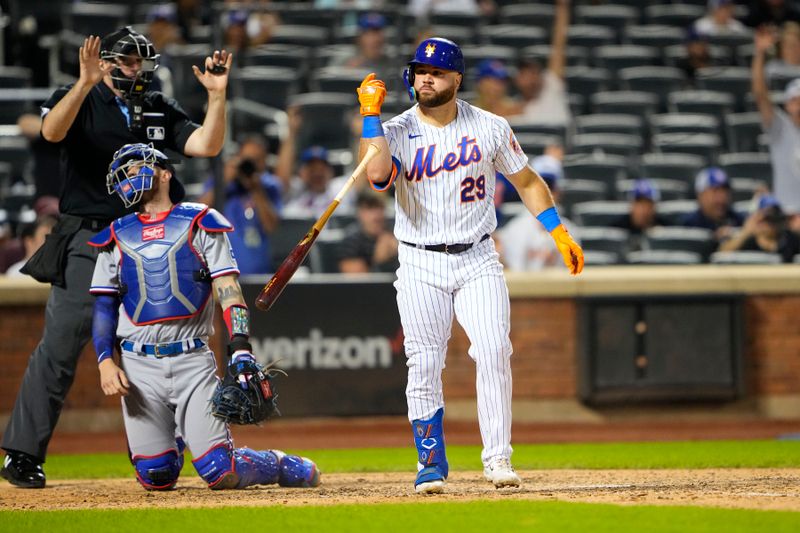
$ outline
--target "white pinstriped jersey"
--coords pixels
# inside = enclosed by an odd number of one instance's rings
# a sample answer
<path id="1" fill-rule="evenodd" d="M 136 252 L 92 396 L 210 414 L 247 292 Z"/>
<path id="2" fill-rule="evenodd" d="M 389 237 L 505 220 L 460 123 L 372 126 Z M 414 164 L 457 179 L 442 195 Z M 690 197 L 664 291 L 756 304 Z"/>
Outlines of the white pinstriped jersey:
<path id="1" fill-rule="evenodd" d="M 457 100 L 457 114 L 455 120 L 441 128 L 423 122 L 417 115 L 417 105 L 383 124 L 393 161 L 392 179 L 396 188 L 395 235 L 399 240 L 418 244 L 451 244 L 477 242 L 484 234 L 492 233 L 497 224 L 494 207 L 495 171 L 508 175 L 521 171 L 528 163 L 507 121 L 503 118 L 475 107 L 462 100 Z"/>

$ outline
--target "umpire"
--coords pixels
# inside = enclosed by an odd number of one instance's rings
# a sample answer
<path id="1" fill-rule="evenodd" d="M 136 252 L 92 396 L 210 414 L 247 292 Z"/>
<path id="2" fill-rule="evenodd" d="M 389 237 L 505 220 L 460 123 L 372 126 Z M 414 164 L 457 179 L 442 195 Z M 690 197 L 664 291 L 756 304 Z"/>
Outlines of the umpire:
<path id="1" fill-rule="evenodd" d="M 93 298 L 88 291 L 97 253 L 86 243 L 92 236 L 126 211 L 118 196 L 109 196 L 106 181 L 107 166 L 115 151 L 125 144 L 138 142 L 151 143 L 159 150 L 170 149 L 188 156 L 213 157 L 221 151 L 225 133 L 225 99 L 232 56 L 224 50 L 206 58 L 204 72 L 193 66 L 195 76 L 208 92 L 207 112 L 202 125 L 195 124 L 174 100 L 148 89 L 159 59 L 152 44 L 146 37 L 126 27 L 104 37 L 88 36 L 79 51 L 80 75 L 75 84 L 57 89 L 43 106 L 42 136 L 46 141 L 60 145 L 63 188 L 60 198 L 61 219 L 43 247 L 23 268 L 23 272 L 52 285 L 46 308 L 45 327 L 42 339 L 31 355 L 11 417 L 3 435 L 2 446 L 6 453 L 1 475 L 14 485 L 26 488 L 43 488 L 46 480 L 42 465 L 46 459 L 47 448 L 67 393 L 72 384 L 79 355 L 91 337 Z M 178 180 L 171 180 L 174 184 L 169 192 L 173 202 L 179 202 L 185 194 Z"/>

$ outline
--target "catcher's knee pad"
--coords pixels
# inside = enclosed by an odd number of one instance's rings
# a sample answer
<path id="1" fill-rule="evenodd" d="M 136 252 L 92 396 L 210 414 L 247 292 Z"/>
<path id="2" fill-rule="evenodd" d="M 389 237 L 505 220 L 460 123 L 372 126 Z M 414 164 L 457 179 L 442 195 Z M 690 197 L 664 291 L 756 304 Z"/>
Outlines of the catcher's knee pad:
<path id="1" fill-rule="evenodd" d="M 294 455 L 289 455 L 279 450 L 271 450 L 270 452 L 274 454 L 279 458 L 280 464 L 280 471 L 278 484 L 283 487 L 299 487 L 304 488 L 315 487 L 319 485 L 321 473 L 314 462 L 307 458 Z"/>
<path id="2" fill-rule="evenodd" d="M 418 454 L 419 471 L 417 477 L 417 484 L 436 479 L 446 479 L 449 473 L 449 467 L 446 456 L 443 429 L 443 408 L 440 408 L 430 419 L 424 420 L 419 419 L 412 422 L 415 444 Z"/>
<path id="3" fill-rule="evenodd" d="M 236 488 L 244 488 L 248 486 L 255 485 L 273 484 L 279 482 L 280 466 L 280 461 L 277 455 L 271 451 L 257 451 L 247 448 L 239 448 L 234 450 L 235 470 L 239 478 L 238 484 Z"/>
<path id="4" fill-rule="evenodd" d="M 239 478 L 235 468 L 235 463 L 233 451 L 231 447 L 228 443 L 220 443 L 210 449 L 202 455 L 192 461 L 193 465 L 200 476 L 208 485 L 212 489 L 227 489 L 236 488 L 239 482 Z"/>
<path id="5" fill-rule="evenodd" d="M 179 455 L 177 451 L 173 449 L 155 456 L 134 456 L 132 459 L 136 472 L 137 479 L 142 486 L 149 490 L 169 490 L 173 488 L 177 482 L 183 463 L 182 454 Z"/>

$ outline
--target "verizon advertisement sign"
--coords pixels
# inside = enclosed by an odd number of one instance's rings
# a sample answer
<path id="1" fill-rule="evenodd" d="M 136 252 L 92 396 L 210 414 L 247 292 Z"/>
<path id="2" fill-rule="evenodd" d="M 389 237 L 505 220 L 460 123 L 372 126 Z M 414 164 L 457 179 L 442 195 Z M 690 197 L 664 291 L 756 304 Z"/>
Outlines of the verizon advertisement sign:
<path id="1" fill-rule="evenodd" d="M 290 283 L 269 312 L 261 312 L 251 305 L 251 341 L 256 358 L 264 365 L 273 363 L 288 373 L 288 377 L 278 376 L 275 385 L 279 395 L 279 409 L 284 416 L 329 416 L 405 414 L 406 359 L 403 350 L 403 337 L 391 276 L 376 276 L 374 281 L 336 283 L 327 278 L 327 282 L 301 281 Z M 242 285 L 247 302 L 253 302 L 266 280 L 242 278 Z"/>

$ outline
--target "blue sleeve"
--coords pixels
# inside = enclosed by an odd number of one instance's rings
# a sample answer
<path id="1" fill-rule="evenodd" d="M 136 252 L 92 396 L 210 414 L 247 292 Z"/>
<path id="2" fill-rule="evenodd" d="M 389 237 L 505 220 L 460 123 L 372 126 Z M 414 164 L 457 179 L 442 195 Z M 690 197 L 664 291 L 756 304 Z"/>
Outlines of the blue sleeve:
<path id="1" fill-rule="evenodd" d="M 93 342 L 97 356 L 97 360 L 98 364 L 102 361 L 113 356 L 113 350 L 116 343 L 116 331 L 117 327 L 119 302 L 117 296 L 107 295 L 97 295 L 94 306 L 92 329 Z"/>

